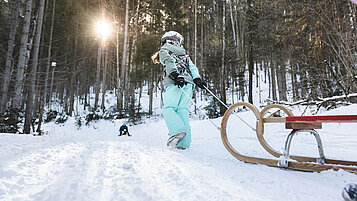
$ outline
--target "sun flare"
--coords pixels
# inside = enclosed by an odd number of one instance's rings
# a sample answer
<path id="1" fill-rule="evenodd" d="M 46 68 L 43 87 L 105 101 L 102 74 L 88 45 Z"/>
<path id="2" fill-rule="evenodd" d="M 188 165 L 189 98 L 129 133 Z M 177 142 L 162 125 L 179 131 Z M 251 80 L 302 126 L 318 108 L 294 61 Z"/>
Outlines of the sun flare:
<path id="1" fill-rule="evenodd" d="M 97 35 L 102 38 L 103 41 L 105 41 L 110 35 L 112 31 L 112 28 L 109 22 L 103 19 L 102 19 L 97 22 L 95 27 Z"/>

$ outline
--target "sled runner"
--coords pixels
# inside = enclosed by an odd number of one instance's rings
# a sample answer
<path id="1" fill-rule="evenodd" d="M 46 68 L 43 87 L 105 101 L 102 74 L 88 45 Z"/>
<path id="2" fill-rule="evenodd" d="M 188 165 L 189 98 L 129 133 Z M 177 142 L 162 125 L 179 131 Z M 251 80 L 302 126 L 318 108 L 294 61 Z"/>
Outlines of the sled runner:
<path id="1" fill-rule="evenodd" d="M 329 159 L 325 157 L 322 142 L 319 134 L 316 129 L 322 129 L 322 123 L 357 123 L 357 115 L 342 115 L 320 116 L 294 116 L 290 110 L 280 105 L 271 105 L 264 108 L 261 112 L 252 104 L 243 102 L 239 102 L 229 107 L 225 113 L 221 123 L 221 137 L 224 145 L 229 152 L 237 159 L 245 162 L 257 164 L 262 164 L 275 167 L 285 168 L 306 171 L 318 172 L 331 169 L 336 170 L 342 169 L 357 174 L 357 162 L 341 160 Z M 278 159 L 271 159 L 254 157 L 242 155 L 236 150 L 233 147 L 228 140 L 227 135 L 227 123 L 229 118 L 235 109 L 243 106 L 251 110 L 254 114 L 256 118 L 256 129 L 255 129 L 258 140 L 261 145 L 268 153 L 277 158 Z M 300 132 L 310 132 L 315 138 L 318 146 L 319 158 L 290 155 L 289 151 L 290 149 L 290 145 L 294 136 Z M 280 153 L 270 146 L 264 138 L 264 125 L 268 123 L 284 123 L 286 129 L 292 129 L 286 140 L 285 145 L 284 152 Z M 274 108 L 279 109 L 285 113 L 288 117 L 264 117 L 268 110 L 273 109 Z"/>
<path id="2" fill-rule="evenodd" d="M 357 123 L 357 115 L 342 115 L 320 116 L 306 116 L 298 117 L 294 116 L 290 110 L 280 105 L 270 105 L 264 108 L 261 112 L 252 104 L 244 102 L 237 103 L 229 107 L 205 86 L 204 88 L 225 107 L 227 108 L 221 122 L 221 127 L 218 127 L 214 122 L 209 119 L 212 124 L 221 131 L 221 139 L 226 149 L 237 159 L 246 162 L 256 164 L 262 164 L 274 167 L 284 168 L 304 171 L 319 172 L 330 169 L 337 170 L 342 169 L 357 174 L 357 162 L 352 161 L 329 159 L 325 157 L 321 139 L 316 129 L 322 129 L 322 123 L 328 123 L 332 122 L 339 123 Z M 244 155 L 235 150 L 229 141 L 227 135 L 227 127 L 228 119 L 233 114 L 249 127 L 255 131 L 259 142 L 264 149 L 270 154 L 279 159 L 273 159 L 253 157 Z M 320 157 L 318 158 L 299 156 L 294 156 L 289 154 L 290 145 L 294 135 L 300 132 L 309 132 L 314 136 L 317 142 Z M 264 138 L 264 123 L 285 123 L 285 129 L 293 129 L 286 139 L 284 153 L 282 154 L 271 147 Z M 256 119 L 256 128 L 250 125 L 242 118 L 234 113 L 233 113 L 236 108 L 241 106 L 247 108 L 253 112 Z M 276 108 L 284 112 L 288 117 L 276 117 L 264 118 L 264 116 L 271 108 Z M 195 102 L 190 97 L 190 101 L 197 106 Z"/>

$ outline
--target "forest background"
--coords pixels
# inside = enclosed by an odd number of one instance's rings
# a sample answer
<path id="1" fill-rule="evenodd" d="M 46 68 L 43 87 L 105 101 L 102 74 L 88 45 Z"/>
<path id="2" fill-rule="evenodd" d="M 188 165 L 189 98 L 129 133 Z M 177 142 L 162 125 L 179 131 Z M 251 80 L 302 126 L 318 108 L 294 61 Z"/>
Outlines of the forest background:
<path id="1" fill-rule="evenodd" d="M 154 94 L 162 95 L 162 66 L 153 64 L 149 57 L 158 50 L 161 36 L 167 31 L 174 30 L 179 32 L 185 37 L 185 46 L 194 63 L 198 66 L 203 79 L 209 83 L 209 88 L 225 103 L 229 105 L 239 101 L 254 102 L 252 92 L 261 83 L 257 82 L 253 85 L 253 76 L 265 75 L 259 79 L 269 85 L 269 100 L 258 100 L 262 102 L 274 102 L 295 104 L 317 104 L 324 107 L 333 108 L 340 103 L 356 102 L 357 82 L 357 57 L 356 53 L 357 37 L 357 25 L 356 6 L 347 0 L 240 0 L 181 0 L 177 1 L 167 0 L 37 0 L 0 0 L 0 81 L 1 85 L 0 108 L 0 132 L 30 133 L 31 129 L 41 132 L 42 121 L 50 121 L 52 116 L 70 116 L 78 114 L 75 101 L 83 103 L 83 109 L 92 112 L 88 119 L 109 118 L 129 118 L 134 121 L 143 116 L 153 115 L 153 100 Z M 217 117 L 223 115 L 226 109 L 215 100 L 211 99 L 209 106 L 205 108 L 209 117 Z M 112 29 L 105 38 L 94 29 L 98 21 L 107 22 Z M 142 89 L 146 86 L 149 97 L 148 112 L 144 114 L 141 102 Z M 112 108 L 105 108 L 105 93 L 116 93 L 117 102 Z M 206 91 L 196 91 L 194 99 L 205 97 Z M 53 109 L 53 104 L 60 105 L 61 108 Z M 91 93 L 95 97 L 93 102 L 90 97 Z"/>

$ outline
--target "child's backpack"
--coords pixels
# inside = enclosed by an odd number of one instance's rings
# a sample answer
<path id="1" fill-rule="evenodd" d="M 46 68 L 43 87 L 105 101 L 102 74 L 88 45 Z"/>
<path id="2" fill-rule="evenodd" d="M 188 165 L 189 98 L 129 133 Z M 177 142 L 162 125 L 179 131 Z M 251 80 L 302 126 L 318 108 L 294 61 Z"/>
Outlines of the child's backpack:
<path id="1" fill-rule="evenodd" d="M 177 70 L 180 75 L 191 75 L 192 77 L 192 74 L 189 68 L 189 56 L 187 55 L 178 55 L 173 52 L 170 51 L 168 52 L 171 57 L 175 59 L 176 66 Z M 151 59 L 154 64 L 160 64 L 159 51 L 158 51 L 152 55 L 151 58 Z M 164 72 L 164 76 L 167 76 L 166 72 Z"/>
<path id="2" fill-rule="evenodd" d="M 189 68 L 189 56 L 187 55 L 178 55 L 173 52 L 169 51 L 168 50 L 169 55 L 176 60 L 175 61 L 175 62 L 178 73 L 183 76 L 188 75 L 192 76 L 192 74 Z"/>

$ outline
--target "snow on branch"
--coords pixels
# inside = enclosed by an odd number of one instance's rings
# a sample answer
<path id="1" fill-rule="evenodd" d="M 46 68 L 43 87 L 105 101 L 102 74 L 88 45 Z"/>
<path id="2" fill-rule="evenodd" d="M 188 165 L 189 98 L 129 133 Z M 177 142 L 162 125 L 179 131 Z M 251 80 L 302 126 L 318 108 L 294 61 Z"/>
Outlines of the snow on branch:
<path id="1" fill-rule="evenodd" d="M 291 106 L 298 105 L 316 105 L 320 106 L 327 103 L 332 101 L 333 102 L 339 101 L 341 103 L 340 101 L 342 101 L 342 103 L 349 103 L 351 102 L 350 99 L 356 97 L 357 97 L 357 93 L 353 93 L 351 94 L 339 96 L 334 96 L 325 98 L 321 98 L 319 97 L 315 100 L 307 99 L 301 100 L 294 102 L 278 101 L 270 99 L 267 99 L 267 102 L 275 104 L 279 104 Z"/>

